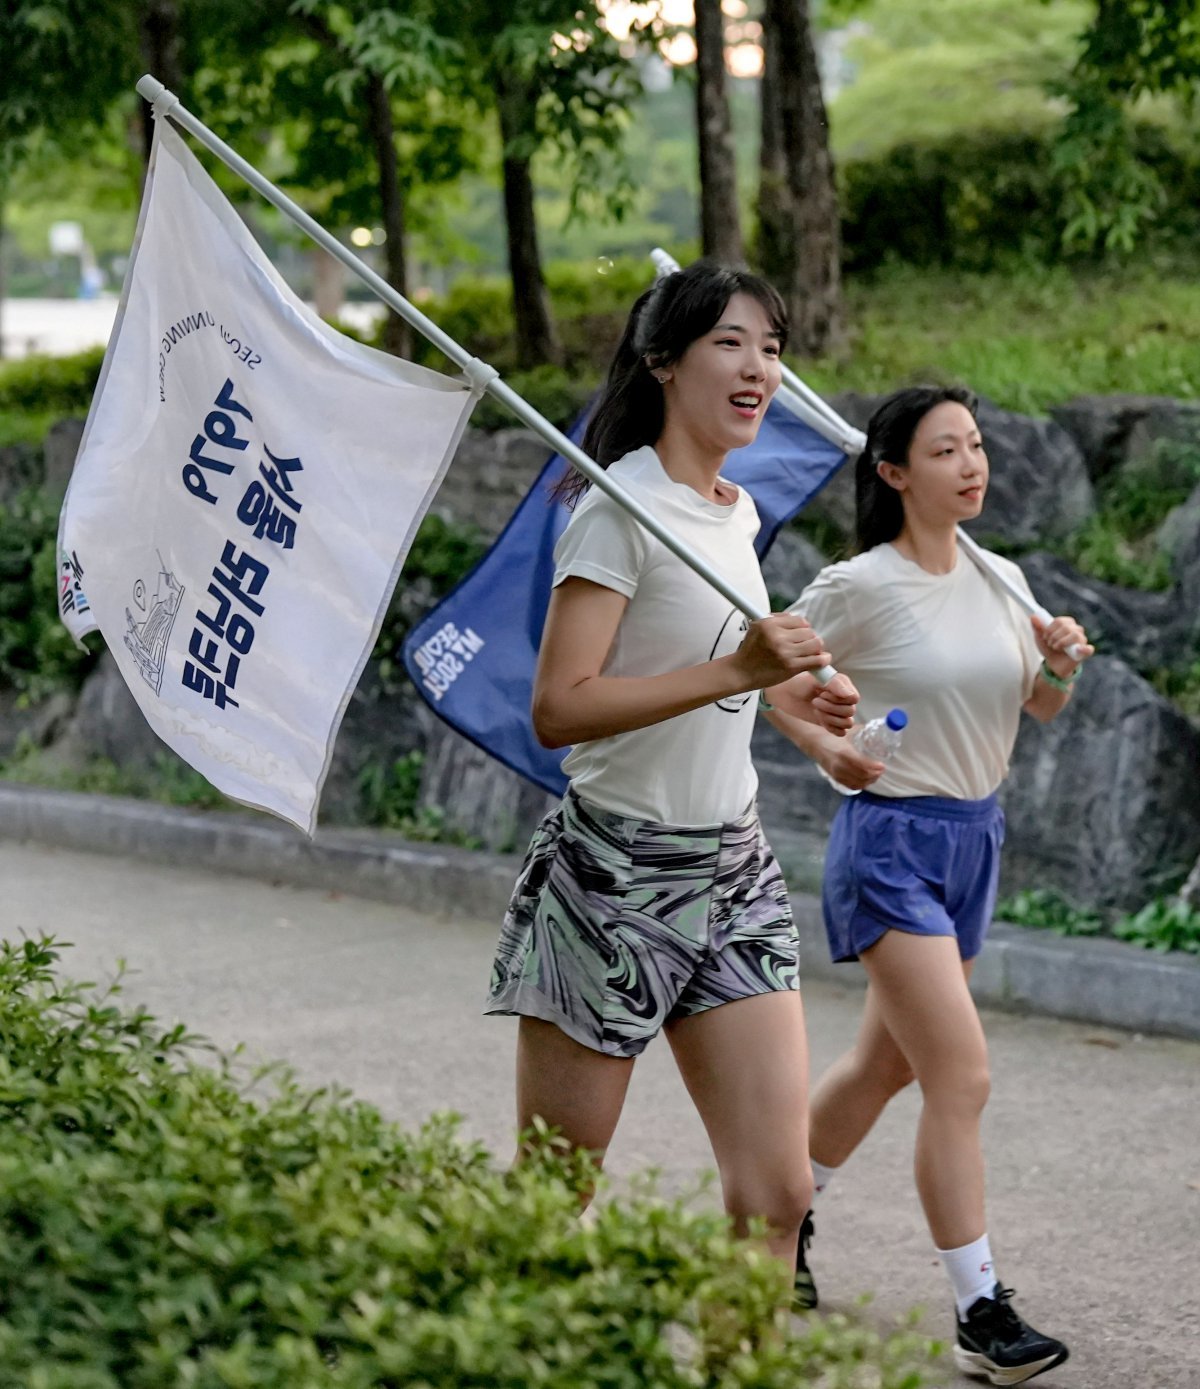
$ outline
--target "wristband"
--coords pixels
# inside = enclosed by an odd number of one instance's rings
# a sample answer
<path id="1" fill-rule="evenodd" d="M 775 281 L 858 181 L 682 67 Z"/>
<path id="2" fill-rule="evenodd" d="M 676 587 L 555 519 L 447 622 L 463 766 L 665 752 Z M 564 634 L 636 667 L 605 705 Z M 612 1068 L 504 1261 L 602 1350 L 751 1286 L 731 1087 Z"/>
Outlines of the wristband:
<path id="1" fill-rule="evenodd" d="M 759 710 L 764 712 L 773 710 L 775 706 L 768 702 L 765 696 L 765 691 L 759 690 L 758 705 Z"/>
<path id="2" fill-rule="evenodd" d="M 1043 680 L 1055 689 L 1068 693 L 1079 674 L 1081 666 L 1077 666 L 1071 674 L 1065 678 L 1057 675 L 1044 660 L 1039 672 Z"/>

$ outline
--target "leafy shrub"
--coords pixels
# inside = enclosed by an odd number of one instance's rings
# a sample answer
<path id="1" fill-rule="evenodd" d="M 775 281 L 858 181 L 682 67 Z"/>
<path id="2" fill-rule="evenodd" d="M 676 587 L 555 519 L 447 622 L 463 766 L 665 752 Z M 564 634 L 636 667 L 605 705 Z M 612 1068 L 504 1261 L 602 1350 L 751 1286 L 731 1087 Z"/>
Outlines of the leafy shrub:
<path id="1" fill-rule="evenodd" d="M 82 766 L 63 766 L 55 761 L 52 754 L 26 744 L 19 744 L 14 755 L 0 765 L 0 780 L 88 793 L 131 797 L 196 809 L 229 808 L 230 802 L 208 780 L 174 754 L 164 749 L 148 769 L 119 766 L 108 758 L 94 757 Z"/>
<path id="2" fill-rule="evenodd" d="M 95 662 L 95 654 L 79 650 L 61 622 L 57 610 L 57 539 L 58 505 L 40 492 L 27 489 L 6 506 L 0 506 L 0 684 L 17 690 L 32 703 L 59 689 L 78 689 Z"/>
<path id="3" fill-rule="evenodd" d="M 1113 933 L 1117 938 L 1161 952 L 1177 951 L 1200 955 L 1200 910 L 1176 897 L 1156 899 L 1135 913 L 1124 916 L 1114 925 Z"/>
<path id="4" fill-rule="evenodd" d="M 26 358 L 0 364 L 0 411 L 36 412 L 45 415 L 86 415 L 98 379 L 103 357 L 103 349 L 99 347 L 64 356 L 33 355 Z"/>
<path id="5" fill-rule="evenodd" d="M 578 1220 L 579 1197 L 597 1178 L 591 1164 L 546 1140 L 516 1172 L 499 1172 L 481 1146 L 464 1143 L 445 1118 L 409 1135 L 343 1093 L 305 1090 L 286 1070 L 273 1070 L 268 1098 L 253 1099 L 254 1076 L 178 1028 L 165 1029 L 144 1011 L 53 977 L 58 949 L 45 939 L 0 945 L 0 1381 L 4 1389 L 450 1389 L 790 1389 L 802 1383 L 845 1389 L 917 1389 L 931 1348 L 910 1335 L 881 1338 L 837 1316 L 787 1329 L 776 1314 L 788 1282 L 781 1266 L 731 1236 L 721 1216 L 657 1198 L 649 1185 L 599 1206 L 594 1223 Z"/>
<path id="6" fill-rule="evenodd" d="M 1155 532 L 1168 513 L 1187 498 L 1200 481 L 1200 444 L 1160 438 L 1142 461 L 1119 470 L 1101 491 L 1099 509 L 1067 543 L 1066 554 L 1081 571 L 1103 581 L 1144 590 L 1165 589 L 1171 585 L 1170 559 L 1157 547 Z"/>
<path id="7" fill-rule="evenodd" d="M 1062 258 L 1072 192 L 1071 175 L 1054 156 L 1055 130 L 1045 127 L 1039 130 L 988 132 L 899 145 L 873 158 L 847 161 L 841 172 L 844 263 L 852 274 L 873 270 L 893 260 L 928 266 L 953 266 L 975 270 L 993 270 L 1015 257 L 1049 263 Z M 1143 124 L 1135 134 L 1136 157 L 1169 190 L 1167 204 L 1157 213 L 1158 241 L 1187 241 L 1198 231 L 1196 208 L 1200 200 L 1200 164 L 1175 149 L 1159 128 Z"/>
<path id="8" fill-rule="evenodd" d="M 545 365 L 530 370 L 505 373 L 504 379 L 511 387 L 553 424 L 565 431 L 586 406 L 601 383 L 599 373 L 595 371 L 572 372 L 560 367 Z M 476 405 L 471 422 L 474 427 L 489 431 L 505 428 L 520 427 L 521 423 L 509 409 L 491 396 L 485 395 Z"/>
<path id="9" fill-rule="evenodd" d="M 1018 925 L 1052 931 L 1058 934 L 1072 936 L 1101 934 L 1104 925 L 1103 918 L 1092 910 L 1078 907 L 1053 889 L 1026 889 L 996 904 L 995 919 Z"/>

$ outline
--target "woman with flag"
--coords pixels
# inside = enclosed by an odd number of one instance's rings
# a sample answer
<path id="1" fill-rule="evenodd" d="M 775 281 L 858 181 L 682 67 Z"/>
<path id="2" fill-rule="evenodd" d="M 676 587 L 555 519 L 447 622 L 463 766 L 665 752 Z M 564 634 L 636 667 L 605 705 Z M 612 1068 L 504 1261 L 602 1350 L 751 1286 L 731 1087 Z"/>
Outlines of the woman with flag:
<path id="1" fill-rule="evenodd" d="M 802 617 L 778 613 L 752 623 L 582 475 L 567 475 L 561 490 L 577 505 L 559 544 L 533 699 L 534 728 L 545 746 L 569 746 L 567 795 L 534 834 L 507 912 L 494 966 L 487 1012 L 519 1015 L 516 1106 L 523 1133 L 538 1119 L 602 1160 L 619 1118 L 636 1056 L 663 1030 L 713 1144 L 727 1207 L 740 1230 L 757 1216 L 767 1222 L 769 1249 L 790 1262 L 811 1192 L 808 1172 L 795 1158 L 807 1151 L 807 1051 L 797 976 L 797 942 L 784 881 L 757 819 L 750 742 L 760 690 L 787 680 L 795 689 L 793 709 L 836 733 L 850 726 L 857 695 L 844 679 L 823 691 L 808 674 L 828 661 L 821 641 Z M 751 443 L 779 381 L 787 318 L 777 293 L 748 272 L 699 262 L 661 280 L 636 303 L 584 438 L 584 449 L 731 584 L 769 608 L 753 541 L 760 523 L 751 497 L 720 474 L 728 452 Z"/>
<path id="2" fill-rule="evenodd" d="M 833 959 L 861 959 L 870 980 L 858 1042 L 824 1076 L 813 1093 L 809 1149 L 818 1194 L 868 1133 L 889 1099 L 916 1078 L 924 1104 L 916 1141 L 915 1178 L 933 1239 L 953 1288 L 957 1309 L 955 1358 L 960 1369 L 1000 1385 L 1018 1384 L 1065 1361 L 1067 1346 L 1025 1324 L 995 1276 L 985 1217 L 980 1122 L 989 1089 L 987 1048 L 968 982 L 995 906 L 1004 823 L 995 792 L 1006 775 L 1021 711 L 1047 722 L 1063 709 L 1090 645 L 1073 618 L 1031 619 L 962 551 L 956 527 L 980 514 L 990 475 L 972 395 L 961 388 L 904 389 L 885 400 L 873 415 L 857 466 L 857 555 L 823 570 L 796 603 L 820 629 L 836 661 L 859 686 L 867 719 L 903 707 L 910 719 L 899 751 L 884 767 L 809 724 L 788 686 L 766 691 L 772 721 L 844 787 L 861 793 L 844 801 L 832 826 L 825 867 L 822 908 Z M 803 1227 L 797 1269 L 797 1299 L 815 1307 L 818 1297 L 804 1251 L 812 1235 L 811 1214 Z M 989 556 L 1014 586 L 1029 593 L 1022 571 L 1009 561 Z"/>

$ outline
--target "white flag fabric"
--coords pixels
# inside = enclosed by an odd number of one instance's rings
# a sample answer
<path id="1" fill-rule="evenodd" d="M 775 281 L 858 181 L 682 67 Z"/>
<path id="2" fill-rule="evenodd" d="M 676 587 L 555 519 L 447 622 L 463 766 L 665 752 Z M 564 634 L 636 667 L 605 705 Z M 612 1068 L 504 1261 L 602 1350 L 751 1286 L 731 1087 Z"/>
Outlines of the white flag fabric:
<path id="1" fill-rule="evenodd" d="M 310 834 L 339 722 L 372 647 L 407 550 L 444 473 L 477 397 L 468 385 L 363 346 L 329 328 L 290 291 L 179 135 L 160 119 L 132 258 L 118 316 L 66 498 L 59 533 L 59 610 L 73 636 L 100 630 L 151 727 L 168 745 L 230 797 L 278 815 Z"/>

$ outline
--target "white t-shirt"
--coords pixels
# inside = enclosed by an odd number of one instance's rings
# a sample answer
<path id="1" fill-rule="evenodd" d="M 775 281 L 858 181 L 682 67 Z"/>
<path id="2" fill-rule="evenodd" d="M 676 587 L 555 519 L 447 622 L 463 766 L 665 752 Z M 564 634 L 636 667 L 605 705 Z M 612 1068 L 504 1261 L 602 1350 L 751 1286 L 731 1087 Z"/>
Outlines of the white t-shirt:
<path id="1" fill-rule="evenodd" d="M 555 586 L 569 576 L 582 577 L 630 599 L 601 671 L 609 677 L 647 677 L 704 663 L 737 650 L 748 624 L 743 615 L 595 486 L 581 500 L 555 549 Z M 748 752 L 756 715 L 757 692 L 729 697 L 648 727 L 575 745 L 563 765 L 579 795 L 604 809 L 639 819 L 686 826 L 726 823 L 742 814 L 754 799 L 758 781 Z M 743 488 L 729 506 L 711 501 L 667 476 L 653 447 L 646 446 L 613 463 L 607 471 L 750 601 L 770 605 L 753 543 L 761 524 L 753 500 Z"/>
<path id="2" fill-rule="evenodd" d="M 910 717 L 898 752 L 872 791 L 892 797 L 929 795 L 974 800 L 991 795 L 1006 776 L 1023 703 L 1030 696 L 1041 660 L 1028 616 L 996 588 L 960 548 L 955 569 L 946 575 L 930 574 L 886 542 L 851 559 L 823 569 L 793 606 L 820 635 L 836 666 L 854 681 L 862 697 L 858 718 L 861 723 L 901 707 Z M 1028 584 L 1015 563 L 991 556 L 1026 593 Z"/>

